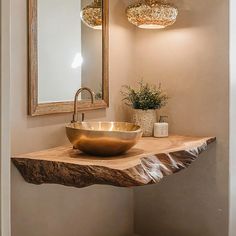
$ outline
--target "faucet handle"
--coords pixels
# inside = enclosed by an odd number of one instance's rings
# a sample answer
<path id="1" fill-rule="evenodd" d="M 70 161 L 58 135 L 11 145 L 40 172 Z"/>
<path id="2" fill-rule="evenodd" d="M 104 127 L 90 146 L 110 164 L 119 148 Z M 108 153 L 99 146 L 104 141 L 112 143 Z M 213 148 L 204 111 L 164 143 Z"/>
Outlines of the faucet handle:
<path id="1" fill-rule="evenodd" d="M 81 119 L 83 123 L 85 119 L 85 113 L 83 113 L 81 114 L 82 118 L 83 119 Z"/>
<path id="2" fill-rule="evenodd" d="M 77 121 L 75 120 L 78 120 L 77 115 L 76 116 L 74 113 L 73 118 L 71 122 L 72 123 L 76 123 Z M 81 113 L 81 121 L 84 122 L 85 118 L 85 113 Z"/>

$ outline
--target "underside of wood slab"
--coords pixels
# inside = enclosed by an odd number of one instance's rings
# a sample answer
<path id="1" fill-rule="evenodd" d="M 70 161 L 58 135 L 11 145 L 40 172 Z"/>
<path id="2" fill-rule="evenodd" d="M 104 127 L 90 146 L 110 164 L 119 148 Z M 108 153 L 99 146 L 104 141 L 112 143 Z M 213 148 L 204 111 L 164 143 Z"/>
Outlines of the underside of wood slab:
<path id="1" fill-rule="evenodd" d="M 144 138 L 132 149 L 127 153 L 123 155 L 109 158 L 104 158 L 86 155 L 77 150 L 73 150 L 71 146 L 63 146 L 52 149 L 26 154 L 13 156 L 12 160 L 14 164 L 26 181 L 33 184 L 42 184 L 46 183 L 77 187 L 80 188 L 96 184 L 103 184 L 124 187 L 131 187 L 157 183 L 166 176 L 176 173 L 186 168 L 197 159 L 200 153 L 206 150 L 208 145 L 217 139 L 213 137 L 197 137 L 171 136 L 163 139 L 151 138 Z"/>

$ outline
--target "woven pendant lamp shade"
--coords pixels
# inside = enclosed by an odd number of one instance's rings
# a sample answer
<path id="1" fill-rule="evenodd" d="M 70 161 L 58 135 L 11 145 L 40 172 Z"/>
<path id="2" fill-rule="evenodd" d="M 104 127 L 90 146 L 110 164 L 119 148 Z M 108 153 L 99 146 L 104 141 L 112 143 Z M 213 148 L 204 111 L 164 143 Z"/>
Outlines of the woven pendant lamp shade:
<path id="1" fill-rule="evenodd" d="M 89 27 L 95 29 L 102 29 L 102 0 L 94 0 L 94 2 L 89 5 L 88 5 L 82 9 L 81 14 L 81 18 L 84 23 Z"/>
<path id="2" fill-rule="evenodd" d="M 160 3 L 159 1 L 155 0 L 143 0 L 138 3 L 128 6 L 126 12 L 129 22 L 135 25 L 140 28 L 151 29 L 159 29 L 164 28 L 171 25 L 175 23 L 178 13 L 178 9 L 175 7 L 165 3 Z"/>

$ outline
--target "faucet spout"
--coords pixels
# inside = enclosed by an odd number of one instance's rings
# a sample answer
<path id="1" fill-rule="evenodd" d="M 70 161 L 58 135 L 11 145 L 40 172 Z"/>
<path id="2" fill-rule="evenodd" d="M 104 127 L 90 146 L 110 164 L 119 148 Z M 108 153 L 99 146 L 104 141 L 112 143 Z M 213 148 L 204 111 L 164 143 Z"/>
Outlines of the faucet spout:
<path id="1" fill-rule="evenodd" d="M 74 102 L 74 109 L 73 118 L 71 122 L 74 123 L 76 123 L 78 120 L 78 98 L 81 92 L 86 91 L 88 91 L 90 95 L 91 100 L 91 104 L 94 104 L 95 98 L 94 93 L 91 89 L 86 87 L 83 87 L 81 88 L 76 92 Z M 84 118 L 83 119 L 84 121 Z"/>

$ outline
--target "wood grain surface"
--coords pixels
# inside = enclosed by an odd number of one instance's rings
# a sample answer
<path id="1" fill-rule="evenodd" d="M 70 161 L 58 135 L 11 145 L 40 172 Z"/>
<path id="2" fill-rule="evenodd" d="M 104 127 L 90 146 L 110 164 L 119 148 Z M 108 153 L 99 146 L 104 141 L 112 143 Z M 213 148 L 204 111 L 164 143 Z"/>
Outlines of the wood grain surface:
<path id="1" fill-rule="evenodd" d="M 126 154 L 114 157 L 105 158 L 90 156 L 73 149 L 70 145 L 57 147 L 52 149 L 31 153 L 13 156 L 12 161 L 27 182 L 35 184 L 51 183 L 77 187 L 84 187 L 95 184 L 104 184 L 125 187 L 139 186 L 157 183 L 164 177 L 175 173 L 188 167 L 192 162 L 196 160 L 201 152 L 205 151 L 210 143 L 215 142 L 216 138 L 212 137 L 197 137 L 171 136 L 167 138 L 142 138 L 138 144 Z"/>

